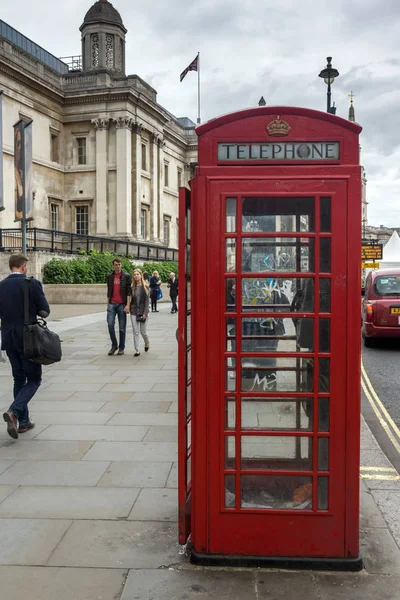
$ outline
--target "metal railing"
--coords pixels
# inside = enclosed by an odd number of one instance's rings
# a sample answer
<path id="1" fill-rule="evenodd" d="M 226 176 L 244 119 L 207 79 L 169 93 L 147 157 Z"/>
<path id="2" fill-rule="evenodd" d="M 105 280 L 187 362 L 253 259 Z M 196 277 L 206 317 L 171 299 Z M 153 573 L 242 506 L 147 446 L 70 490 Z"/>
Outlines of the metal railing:
<path id="1" fill-rule="evenodd" d="M 63 231 L 34 228 L 27 228 L 27 251 L 39 251 L 66 254 L 79 254 L 83 251 L 88 253 L 92 250 L 100 252 L 110 252 L 119 256 L 125 256 L 147 261 L 178 261 L 178 250 L 170 248 L 133 241 L 77 234 Z M 14 252 L 21 251 L 22 245 L 21 229 L 8 229 L 2 228 L 0 232 L 0 252 Z"/>

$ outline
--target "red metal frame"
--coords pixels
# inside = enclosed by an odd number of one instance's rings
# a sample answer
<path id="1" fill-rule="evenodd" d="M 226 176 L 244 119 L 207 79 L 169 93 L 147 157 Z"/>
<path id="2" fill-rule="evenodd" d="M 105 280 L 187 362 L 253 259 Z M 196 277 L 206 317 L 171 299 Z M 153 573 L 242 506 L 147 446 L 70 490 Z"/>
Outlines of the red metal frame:
<path id="1" fill-rule="evenodd" d="M 359 381 L 360 368 L 359 301 L 361 221 L 361 175 L 358 163 L 358 142 L 359 126 L 328 114 L 304 109 L 265 107 L 222 117 L 199 127 L 199 166 L 192 184 L 192 382 L 192 447 L 191 532 L 194 551 L 202 555 L 232 555 L 353 558 L 358 556 L 359 419 L 360 400 Z M 225 392 L 225 358 L 233 355 L 225 350 L 225 319 L 229 316 L 240 322 L 240 312 L 225 314 L 225 278 L 233 276 L 226 272 L 225 238 L 236 238 L 236 264 L 241 265 L 241 237 L 308 238 L 316 240 L 314 251 L 315 269 L 319 264 L 319 238 L 331 238 L 331 272 L 322 275 L 331 280 L 331 313 L 319 313 L 314 326 L 314 348 L 318 348 L 319 317 L 331 318 L 331 353 L 311 352 L 309 358 L 330 357 L 331 392 L 241 392 L 240 356 L 305 358 L 305 353 L 266 352 L 236 352 L 236 392 Z M 269 437 L 304 437 L 312 440 L 312 469 L 300 473 L 313 479 L 312 509 L 306 511 L 239 508 L 240 473 L 255 472 L 243 469 L 240 461 L 241 439 L 242 435 Z M 337 140 L 342 145 L 339 164 L 251 164 L 217 165 L 216 148 L 219 141 L 261 141 L 266 124 L 277 115 L 290 122 L 292 129 L 287 141 Z M 225 197 L 237 197 L 237 223 L 240 223 L 240 198 L 253 196 L 298 197 L 315 197 L 315 229 L 311 232 L 263 233 L 225 232 Z M 312 431 L 241 430 L 241 398 L 259 396 L 265 398 L 296 398 L 315 397 Z M 184 337 L 180 338 L 179 381 L 179 459 L 180 541 L 184 540 L 190 530 L 187 519 L 190 512 L 188 501 L 183 446 L 187 425 L 184 415 Z M 319 199 L 323 196 L 331 196 L 332 218 L 331 233 L 319 232 Z M 331 397 L 330 431 L 317 433 L 318 415 L 318 398 Z M 330 477 L 328 510 L 317 510 L 317 477 Z M 236 475 L 236 508 L 225 508 L 224 474 Z M 330 439 L 329 471 L 318 471 L 318 441 L 321 437 Z M 225 430 L 225 399 L 228 395 L 236 398 L 236 430 Z M 183 239 L 186 199 L 180 191 L 180 252 L 179 279 L 184 282 Z M 235 468 L 225 468 L 225 440 L 234 436 L 236 452 Z M 319 277 L 317 269 L 311 273 L 285 273 L 285 278 L 313 277 L 315 281 L 315 298 L 319 298 Z M 258 469 L 256 474 L 286 475 L 301 474 L 292 470 L 272 471 Z M 237 266 L 236 275 L 238 287 L 242 277 L 265 277 L 265 273 L 242 273 Z M 180 336 L 185 336 L 186 319 L 181 309 L 179 317 Z M 236 345 L 240 348 L 242 327 L 236 327 Z M 318 371 L 314 368 L 314 390 L 318 390 Z M 242 313 L 247 317 L 264 315 L 258 311 Z M 311 317 L 318 314 L 318 303 L 313 312 L 302 315 Z M 290 311 L 278 315 L 283 318 L 293 316 Z M 278 277 L 279 273 L 268 273 L 268 277 Z M 182 307 L 182 292 L 180 283 L 180 307 Z"/>

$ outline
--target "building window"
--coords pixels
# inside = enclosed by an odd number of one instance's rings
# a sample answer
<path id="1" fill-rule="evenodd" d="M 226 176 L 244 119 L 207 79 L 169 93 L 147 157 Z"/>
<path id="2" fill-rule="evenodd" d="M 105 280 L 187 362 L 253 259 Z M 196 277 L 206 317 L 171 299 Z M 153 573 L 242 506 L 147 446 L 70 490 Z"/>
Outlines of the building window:
<path id="1" fill-rule="evenodd" d="M 163 232 L 164 242 L 167 247 L 169 247 L 170 243 L 170 218 L 168 217 L 164 217 L 163 224 Z"/>
<path id="2" fill-rule="evenodd" d="M 141 211 L 141 237 L 144 239 L 146 239 L 147 235 L 147 215 L 148 211 L 147 210 L 142 208 Z"/>
<path id="3" fill-rule="evenodd" d="M 89 207 L 86 205 L 76 206 L 76 234 L 87 235 L 89 234 Z"/>
<path id="4" fill-rule="evenodd" d="M 114 68 L 114 36 L 111 34 L 106 34 L 106 67 L 111 69 Z"/>
<path id="5" fill-rule="evenodd" d="M 51 229 L 54 230 L 58 230 L 59 228 L 59 208 L 58 204 L 52 203 L 50 205 L 50 209 Z"/>
<path id="6" fill-rule="evenodd" d="M 51 160 L 53 162 L 59 162 L 59 136 L 56 134 L 51 133 L 51 141 L 50 139 L 51 148 L 50 146 Z"/>
<path id="7" fill-rule="evenodd" d="M 147 155 L 146 157 L 147 148 L 146 144 L 142 144 L 141 147 L 141 158 L 142 170 L 146 171 L 147 169 Z"/>
<path id="8" fill-rule="evenodd" d="M 84 165 L 87 163 L 86 150 L 86 142 L 87 142 L 86 138 L 82 137 L 83 138 L 77 138 L 78 161 L 79 166 L 80 165 Z"/>
<path id="9" fill-rule="evenodd" d="M 182 188 L 182 170 L 178 168 L 177 170 L 177 174 L 178 190 L 181 186 Z"/>
<path id="10" fill-rule="evenodd" d="M 91 39 L 91 52 L 92 66 L 94 67 L 98 67 L 99 65 L 99 38 L 98 34 L 92 34 Z"/>
<path id="11" fill-rule="evenodd" d="M 169 186 L 169 167 L 168 163 L 164 163 L 164 186 L 167 187 Z"/>

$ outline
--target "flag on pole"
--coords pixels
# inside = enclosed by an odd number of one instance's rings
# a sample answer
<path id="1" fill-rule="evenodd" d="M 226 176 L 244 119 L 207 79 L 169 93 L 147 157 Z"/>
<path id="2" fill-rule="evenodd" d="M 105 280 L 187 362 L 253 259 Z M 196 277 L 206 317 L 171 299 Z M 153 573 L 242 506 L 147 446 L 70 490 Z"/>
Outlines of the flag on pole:
<path id="1" fill-rule="evenodd" d="M 198 54 L 196 57 L 189 65 L 180 75 L 180 81 L 181 83 L 189 71 L 198 71 Z"/>

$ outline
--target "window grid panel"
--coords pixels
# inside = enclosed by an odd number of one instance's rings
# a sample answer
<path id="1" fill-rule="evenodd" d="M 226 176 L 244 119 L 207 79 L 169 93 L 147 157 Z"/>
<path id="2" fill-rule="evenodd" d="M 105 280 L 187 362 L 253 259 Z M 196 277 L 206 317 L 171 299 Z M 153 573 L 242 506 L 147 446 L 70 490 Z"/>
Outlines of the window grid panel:
<path id="1" fill-rule="evenodd" d="M 83 235 L 88 235 L 89 231 L 89 215 L 88 206 L 77 206 L 76 209 L 76 233 Z"/>

